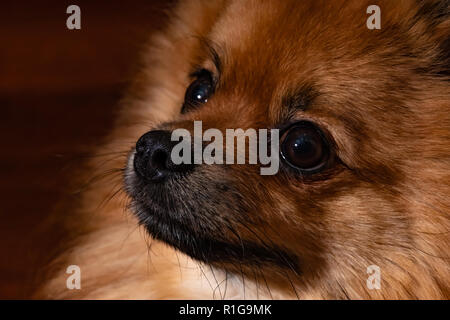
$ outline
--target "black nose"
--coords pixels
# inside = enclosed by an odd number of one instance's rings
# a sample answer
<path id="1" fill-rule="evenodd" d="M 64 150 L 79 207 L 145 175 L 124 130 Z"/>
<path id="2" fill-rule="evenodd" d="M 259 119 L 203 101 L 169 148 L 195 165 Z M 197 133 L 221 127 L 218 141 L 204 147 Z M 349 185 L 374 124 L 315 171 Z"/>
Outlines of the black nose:
<path id="1" fill-rule="evenodd" d="M 150 181 L 155 182 L 161 181 L 171 176 L 176 172 L 186 172 L 193 168 L 193 165 L 189 164 L 181 164 L 177 165 L 172 162 L 171 157 L 171 153 L 172 147 L 178 142 L 171 142 L 171 132 L 158 130 L 148 132 L 139 139 L 136 145 L 136 150 L 134 158 L 134 168 L 137 174 L 143 178 Z"/>

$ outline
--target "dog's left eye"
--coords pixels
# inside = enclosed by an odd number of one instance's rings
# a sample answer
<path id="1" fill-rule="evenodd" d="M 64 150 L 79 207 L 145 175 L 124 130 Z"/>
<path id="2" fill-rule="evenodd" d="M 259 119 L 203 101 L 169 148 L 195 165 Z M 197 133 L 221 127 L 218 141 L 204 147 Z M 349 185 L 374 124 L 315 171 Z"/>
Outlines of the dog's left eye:
<path id="1" fill-rule="evenodd" d="M 186 90 L 184 103 L 181 112 L 184 113 L 188 112 L 189 110 L 207 102 L 210 97 L 213 94 L 214 88 L 212 73 L 207 70 L 203 69 L 194 74 L 196 78 L 190 85 Z"/>
<path id="2" fill-rule="evenodd" d="M 281 154 L 285 161 L 291 166 L 303 172 L 313 173 L 318 171 L 325 167 L 328 161 L 330 154 L 329 146 L 321 130 L 314 124 L 308 121 L 302 121 L 292 126 L 282 135 L 281 142 Z"/>

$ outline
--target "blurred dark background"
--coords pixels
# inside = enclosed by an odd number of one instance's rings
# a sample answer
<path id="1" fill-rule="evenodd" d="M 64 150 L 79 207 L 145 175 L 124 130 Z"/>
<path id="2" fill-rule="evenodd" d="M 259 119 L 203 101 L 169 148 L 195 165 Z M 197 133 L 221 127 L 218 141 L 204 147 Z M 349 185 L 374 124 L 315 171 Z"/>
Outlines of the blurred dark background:
<path id="1" fill-rule="evenodd" d="M 0 299 L 26 299 L 34 266 L 33 251 L 39 244 L 29 236 L 49 213 L 62 194 L 69 180 L 71 170 L 101 139 L 111 128 L 113 116 L 123 92 L 137 64 L 139 52 L 151 33 L 164 27 L 174 1 L 155 0 L 125 1 L 2 1 L 0 17 L 0 175 L 1 179 L 0 242 Z M 66 26 L 66 7 L 76 3 L 81 9 L 81 30 L 68 30 Z"/>

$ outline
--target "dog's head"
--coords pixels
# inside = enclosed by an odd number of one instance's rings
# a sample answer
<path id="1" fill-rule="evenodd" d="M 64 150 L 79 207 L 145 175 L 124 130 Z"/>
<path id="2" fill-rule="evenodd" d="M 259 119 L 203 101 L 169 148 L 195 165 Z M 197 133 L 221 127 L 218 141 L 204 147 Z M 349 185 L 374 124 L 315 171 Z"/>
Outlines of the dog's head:
<path id="1" fill-rule="evenodd" d="M 335 297 L 365 292 L 366 267 L 373 264 L 394 272 L 391 279 L 416 279 L 413 269 L 424 263 L 418 253 L 422 251 L 438 256 L 446 252 L 443 233 L 448 228 L 449 156 L 450 119 L 449 114 L 448 1 L 380 1 L 381 29 L 369 30 L 367 25 L 369 1 L 259 1 L 188 1 L 180 6 L 167 32 L 154 40 L 156 46 L 133 90 L 132 121 L 155 123 L 138 141 L 130 156 L 125 177 L 127 190 L 133 200 L 133 208 L 138 217 L 152 235 L 197 259 L 221 268 L 254 276 L 255 269 L 271 279 L 287 275 L 298 285 L 313 286 L 322 278 L 322 286 L 341 289 L 332 293 Z M 202 121 L 203 131 L 214 127 L 225 135 L 227 129 L 279 129 L 280 166 L 276 175 L 260 175 L 260 165 L 240 164 L 175 164 L 170 157 L 175 143 L 171 139 L 172 131 L 181 127 L 193 133 L 194 120 Z M 343 290 L 341 281 L 355 281 L 353 293 Z M 445 291 L 449 288 L 439 282 L 434 288 Z M 441 238 L 428 238 L 427 233 L 441 234 Z"/>

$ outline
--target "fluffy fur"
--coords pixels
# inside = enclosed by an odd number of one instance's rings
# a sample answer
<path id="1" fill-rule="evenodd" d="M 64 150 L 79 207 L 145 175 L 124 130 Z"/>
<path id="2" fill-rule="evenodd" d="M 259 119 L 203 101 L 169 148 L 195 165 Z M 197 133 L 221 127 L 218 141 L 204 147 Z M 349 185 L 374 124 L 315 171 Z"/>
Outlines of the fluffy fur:
<path id="1" fill-rule="evenodd" d="M 449 250 L 450 186 L 449 2 L 428 0 L 376 1 L 382 11 L 382 30 L 368 30 L 366 9 L 374 1 L 262 0 L 231 1 L 189 0 L 179 4 L 166 31 L 154 37 L 143 55 L 143 66 L 124 103 L 114 131 L 89 164 L 88 177 L 113 173 L 91 184 L 78 201 L 74 214 L 66 215 L 61 227 L 66 236 L 35 295 L 40 298 L 141 299 L 195 298 L 410 299 L 450 298 Z M 154 128 L 190 128 L 193 120 L 202 120 L 204 128 L 270 128 L 279 126 L 293 119 L 308 119 L 323 127 L 333 142 L 338 161 L 327 171 L 311 177 L 302 177 L 282 166 L 278 176 L 259 176 L 258 168 L 246 166 L 204 166 L 172 188 L 172 199 L 183 193 L 183 206 L 191 211 L 181 213 L 187 224 L 204 223 L 214 239 L 240 245 L 255 243 L 264 248 L 292 253 L 280 258 L 285 267 L 269 263 L 257 253 L 252 262 L 244 255 L 233 260 L 197 262 L 170 246 L 146 236 L 146 229 L 137 227 L 136 208 L 123 190 L 122 174 L 127 173 L 127 157 L 141 135 Z M 222 73 L 216 93 L 206 105 L 184 115 L 180 114 L 185 91 L 191 80 L 190 75 L 197 66 Z M 82 290 L 66 289 L 66 266 L 78 264 L 82 272 Z M 381 290 L 369 290 L 366 285 L 368 265 L 379 265 L 382 273 Z"/>

